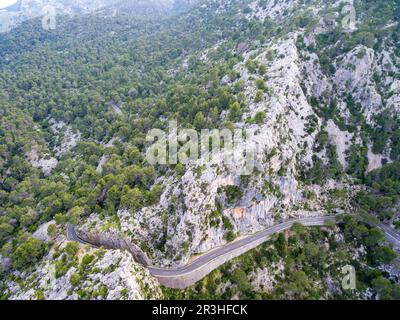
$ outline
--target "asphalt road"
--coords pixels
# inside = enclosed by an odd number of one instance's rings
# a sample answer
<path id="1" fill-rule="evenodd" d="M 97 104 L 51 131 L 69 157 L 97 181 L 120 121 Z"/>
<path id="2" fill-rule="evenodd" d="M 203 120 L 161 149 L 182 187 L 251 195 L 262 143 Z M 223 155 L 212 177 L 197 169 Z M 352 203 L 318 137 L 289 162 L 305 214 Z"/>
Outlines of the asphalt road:
<path id="1" fill-rule="evenodd" d="M 67 238 L 71 241 L 77 242 L 85 245 L 88 244 L 89 244 L 93 247 L 98 247 L 85 241 L 79 237 L 76 233 L 75 226 L 71 224 L 67 224 Z"/>
<path id="2" fill-rule="evenodd" d="M 400 234 L 398 233 L 390 227 L 386 225 L 382 224 L 380 224 L 379 227 L 380 228 L 383 230 L 389 243 L 391 243 L 394 248 L 395 248 L 397 252 L 400 252 Z"/>
<path id="3" fill-rule="evenodd" d="M 67 227 L 67 238 L 71 241 L 73 241 L 81 243 L 83 242 L 77 235 L 75 230 L 75 226 L 71 224 L 68 224 Z"/>
<path id="4" fill-rule="evenodd" d="M 171 269 L 165 269 L 154 267 L 149 267 L 149 270 L 152 275 L 158 277 L 174 277 L 181 276 L 194 271 L 209 263 L 220 256 L 231 253 L 244 246 L 263 239 L 267 240 L 272 234 L 277 233 L 290 228 L 295 223 L 299 223 L 310 226 L 313 225 L 324 225 L 327 220 L 334 221 L 335 217 L 329 216 L 331 217 L 320 217 L 304 218 L 285 222 L 274 226 L 256 234 L 243 238 L 213 250 L 207 253 L 202 255 L 187 265 L 182 267 Z"/>
<path id="5" fill-rule="evenodd" d="M 169 277 L 179 277 L 195 271 L 205 266 L 221 256 L 233 253 L 239 249 L 254 242 L 267 241 L 271 235 L 291 228 L 294 223 L 299 223 L 308 226 L 322 226 L 328 221 L 335 221 L 335 216 L 326 216 L 324 217 L 317 217 L 303 218 L 284 222 L 280 224 L 271 227 L 259 233 L 242 238 L 213 250 L 200 256 L 190 263 L 182 267 L 174 268 L 160 268 L 152 266 L 148 267 L 151 274 L 156 277 L 168 278 Z M 379 226 L 385 233 L 387 239 L 395 248 L 400 249 L 400 235 L 388 226 L 381 224 Z M 84 244 L 88 244 L 78 236 L 73 225 L 68 224 L 67 229 L 67 235 L 69 240 L 78 242 Z"/>

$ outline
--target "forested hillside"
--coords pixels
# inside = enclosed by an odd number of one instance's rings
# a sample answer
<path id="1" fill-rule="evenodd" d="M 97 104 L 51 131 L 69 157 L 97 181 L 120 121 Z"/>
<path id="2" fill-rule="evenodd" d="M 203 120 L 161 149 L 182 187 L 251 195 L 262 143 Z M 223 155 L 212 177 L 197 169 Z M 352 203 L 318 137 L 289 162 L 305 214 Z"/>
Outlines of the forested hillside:
<path id="1" fill-rule="evenodd" d="M 395 281 L 378 268 L 395 260 L 396 254 L 384 241 L 381 233 L 375 238 L 368 233 L 378 232 L 370 224 L 385 222 L 393 227 L 400 227 L 400 0 L 381 1 L 356 0 L 357 30 L 343 31 L 341 1 L 205 0 L 191 3 L 190 9 L 185 1 L 173 15 L 135 14 L 114 4 L 120 10 L 115 14 L 102 10 L 86 15 L 57 15 L 57 29 L 43 30 L 40 18 L 28 20 L 10 32 L 0 34 L 0 286 L 3 298 L 151 298 L 151 297 L 198 297 L 191 291 L 178 293 L 160 290 L 155 280 L 123 252 L 108 253 L 79 248 L 65 239 L 67 222 L 93 232 L 112 232 L 135 243 L 158 266 L 184 265 L 192 256 L 222 245 L 239 236 L 251 234 L 280 221 L 294 217 L 342 214 L 348 223 L 310 236 L 302 229 L 285 239 L 276 239 L 251 254 L 283 262 L 270 251 L 271 246 L 281 246 L 279 255 L 286 259 L 286 269 L 294 264 L 303 267 L 308 279 L 301 279 L 309 295 L 285 294 L 284 280 L 255 297 L 270 298 L 306 298 L 323 296 L 327 288 L 318 290 L 304 282 L 318 282 L 324 257 L 314 257 L 313 241 L 334 243 L 335 233 L 342 234 L 345 243 L 328 257 L 333 263 L 349 260 L 354 248 L 365 250 L 359 263 L 363 287 L 354 293 L 327 294 L 326 298 L 369 298 L 362 294 L 369 287 L 387 297 L 400 298 Z M 144 158 L 148 145 L 146 135 L 152 128 L 167 129 L 169 120 L 176 120 L 180 129 L 256 128 L 262 151 L 256 155 L 256 172 L 246 177 L 227 170 L 223 163 L 150 165 Z M 116 293 L 113 271 L 134 265 L 134 274 L 142 275 L 136 286 Z M 225 298 L 254 297 L 254 285 L 245 280 L 245 274 L 235 274 L 238 289 L 217 294 Z M 52 293 L 49 284 L 40 283 L 40 267 L 54 268 L 57 291 Z M 299 258 L 298 244 L 307 246 L 312 262 Z M 270 266 L 262 257 L 257 258 L 259 265 L 245 267 L 255 273 L 261 262 L 262 270 Z M 369 264 L 374 271 L 367 275 L 363 263 Z M 111 263 L 106 272 L 102 268 L 105 259 Z M 386 292 L 374 282 L 385 282 Z M 223 278 L 230 273 L 227 266 L 222 270 Z M 287 273 L 287 279 L 303 275 Z M 108 282 L 100 274 L 110 274 Z"/>

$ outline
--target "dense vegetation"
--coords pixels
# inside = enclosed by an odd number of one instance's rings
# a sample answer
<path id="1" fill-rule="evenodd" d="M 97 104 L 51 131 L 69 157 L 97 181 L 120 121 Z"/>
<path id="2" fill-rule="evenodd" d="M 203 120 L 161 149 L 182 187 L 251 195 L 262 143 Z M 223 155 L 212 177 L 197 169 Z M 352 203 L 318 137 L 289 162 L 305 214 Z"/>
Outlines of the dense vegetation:
<path id="1" fill-rule="evenodd" d="M 366 179 L 366 183 L 370 188 L 368 192 L 362 191 L 358 193 L 356 201 L 360 210 L 366 213 L 377 217 L 381 221 L 391 221 L 395 218 L 394 224 L 398 223 L 395 214 L 397 213 L 397 209 L 400 199 L 400 162 L 397 161 L 391 164 L 387 164 L 380 169 L 374 171 L 369 174 Z"/>
<path id="2" fill-rule="evenodd" d="M 219 15 L 215 15 L 217 2 L 205 7 L 198 6 L 189 13 L 166 18 L 136 17 L 125 15 L 112 16 L 59 17 L 56 30 L 44 31 L 39 20 L 26 21 L 14 31 L 0 35 L 0 255 L 8 262 L 0 270 L 1 278 L 8 271 L 28 269 L 48 253 L 48 245 L 32 236 L 40 225 L 53 219 L 58 223 L 48 232 L 55 237 L 68 222 L 76 223 L 93 212 L 118 224 L 118 209 L 136 210 L 157 203 L 163 190 L 156 183 L 158 177 L 171 173 L 181 174 L 184 170 L 181 165 L 150 166 L 144 159 L 146 133 L 153 128 L 166 128 L 170 119 L 176 119 L 181 126 L 195 129 L 229 127 L 241 120 L 246 111 L 243 80 L 232 86 L 225 86 L 222 80 L 226 76 L 233 82 L 240 77 L 233 67 L 243 60 L 242 48 L 250 49 L 260 47 L 271 37 L 282 37 L 299 28 L 310 31 L 318 21 L 309 11 L 296 13 L 279 25 L 268 19 L 263 22 L 257 20 L 237 19 L 237 11 L 249 12 L 248 1 L 238 0 Z M 334 244 L 332 227 L 307 231 L 297 227 L 287 239 L 280 235 L 269 243 L 214 272 L 196 287 L 184 292 L 165 291 L 172 297 L 230 298 L 238 294 L 242 298 L 320 298 L 325 291 L 311 283 L 318 283 L 326 258 L 330 263 L 333 276 L 335 263 L 355 263 L 348 254 L 350 244 L 369 248 L 364 260 L 373 266 L 370 274 L 361 265 L 356 268 L 362 280 L 358 293 L 370 285 L 384 297 L 398 297 L 399 289 L 385 278 L 376 265 L 393 259 L 393 251 L 380 244 L 382 236 L 373 226 L 377 221 L 392 221 L 400 195 L 400 115 L 385 110 L 367 123 L 360 107 L 350 93 L 343 98 L 351 115 L 345 119 L 339 110 L 336 96 L 307 97 L 316 115 L 308 118 L 307 134 L 317 134 L 312 167 L 302 167 L 299 179 L 306 183 L 323 185 L 328 179 L 342 180 L 347 175 L 368 188 L 358 193 L 354 203 L 359 219 L 347 217 L 340 228 L 346 239 L 343 248 Z M 297 44 L 300 49 L 317 54 L 324 73 L 333 75 L 335 59 L 360 44 L 378 51 L 385 45 L 397 48 L 393 54 L 399 56 L 400 28 L 384 28 L 391 21 L 400 22 L 400 1 L 355 1 L 357 12 L 361 12 L 359 31 L 352 33 L 343 33 L 337 28 L 317 36 L 316 46 L 306 47 L 300 36 Z M 280 278 L 275 292 L 255 292 L 248 282 L 247 275 L 258 266 L 264 267 L 280 259 L 284 261 L 286 282 Z M 352 132 L 360 131 L 360 140 L 353 140 L 347 155 L 348 167 L 344 168 L 338 160 L 336 147 L 330 141 L 324 126 L 331 119 L 340 129 Z M 368 143 L 376 154 L 390 149 L 390 155 L 383 168 L 366 175 Z M 33 166 L 28 159 L 33 150 L 46 158 L 57 158 L 58 164 L 49 176 Z M 231 221 L 222 214 L 223 208 L 219 206 L 209 219 L 212 226 L 221 223 L 226 231 L 225 239 L 231 242 L 236 236 Z M 82 137 L 73 149 L 58 155 L 56 150 L 66 133 L 66 126 Z M 56 272 L 62 275 L 66 266 L 77 265 L 75 248 L 71 245 L 62 252 L 57 252 L 56 258 L 62 257 Z M 242 188 L 230 186 L 219 190 L 230 206 L 237 204 L 243 195 Z M 262 78 L 267 73 L 266 66 L 248 58 L 245 66 L 250 74 Z M 262 79 L 256 79 L 254 103 L 261 103 L 269 90 Z M 247 124 L 262 125 L 266 120 L 266 113 L 262 111 L 245 120 Z M 70 279 L 75 286 L 86 276 L 85 266 L 80 266 L 79 272 Z M 379 81 L 383 75 L 376 75 L 374 80 L 385 101 L 390 95 Z M 232 287 L 221 293 L 217 292 L 217 283 L 231 282 Z M 96 297 L 99 293 L 80 292 L 81 298 Z M 54 123 L 66 125 L 60 132 L 54 133 Z M 325 123 L 318 133 L 318 115 Z M 333 17 L 329 9 L 323 17 L 328 21 Z M 99 171 L 98 166 L 104 156 L 108 159 Z M 329 243 L 332 253 L 324 249 L 323 241 Z M 353 293 L 345 293 L 335 298 L 353 297 Z M 161 238 L 159 249 L 163 249 L 167 239 Z M 259 1 L 259 6 L 265 6 L 265 1 Z M 299 1 L 304 6 L 311 1 Z"/>

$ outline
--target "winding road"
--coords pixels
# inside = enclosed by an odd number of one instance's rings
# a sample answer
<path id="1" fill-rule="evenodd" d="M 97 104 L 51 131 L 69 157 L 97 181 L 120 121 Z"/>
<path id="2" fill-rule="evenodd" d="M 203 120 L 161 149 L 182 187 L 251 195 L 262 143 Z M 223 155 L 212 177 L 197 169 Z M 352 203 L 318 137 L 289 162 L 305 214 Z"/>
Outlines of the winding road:
<path id="1" fill-rule="evenodd" d="M 206 253 L 201 255 L 185 266 L 174 268 L 163 268 L 152 266 L 147 266 L 150 273 L 159 280 L 160 283 L 168 287 L 175 288 L 185 288 L 195 283 L 224 263 L 260 245 L 268 240 L 273 234 L 278 233 L 291 228 L 296 222 L 305 226 L 323 226 L 328 221 L 336 221 L 334 216 L 322 216 L 318 217 L 313 217 L 296 219 L 277 224 L 258 233 L 238 239 L 235 241 L 214 249 Z M 381 224 L 377 226 L 383 230 L 387 239 L 397 251 L 400 249 L 400 235 L 391 228 L 385 225 Z M 78 242 L 82 244 L 89 244 L 78 236 L 73 225 L 69 224 L 67 227 L 67 235 L 69 240 Z"/>
<path id="2" fill-rule="evenodd" d="M 250 246 L 255 242 L 258 246 L 260 241 L 264 242 L 268 240 L 271 235 L 291 228 L 296 222 L 308 226 L 319 226 L 324 225 L 327 220 L 333 221 L 336 219 L 332 216 L 327 217 L 319 217 L 305 218 L 288 221 L 274 226 L 256 234 L 245 237 L 217 248 L 196 258 L 194 261 L 182 267 L 168 269 L 155 267 L 148 267 L 151 274 L 157 277 L 174 277 L 181 276 L 199 269 L 224 255 L 230 254 L 246 246 Z"/>
<path id="3" fill-rule="evenodd" d="M 379 224 L 378 226 L 385 234 L 387 240 L 393 247 L 399 254 L 400 252 L 400 234 L 389 226 L 383 224 Z"/>

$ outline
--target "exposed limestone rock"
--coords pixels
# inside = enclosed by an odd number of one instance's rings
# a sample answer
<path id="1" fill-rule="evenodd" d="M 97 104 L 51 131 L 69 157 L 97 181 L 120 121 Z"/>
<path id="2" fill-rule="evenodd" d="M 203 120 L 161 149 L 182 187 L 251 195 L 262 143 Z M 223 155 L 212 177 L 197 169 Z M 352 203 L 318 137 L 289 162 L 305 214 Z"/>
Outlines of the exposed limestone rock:
<path id="1" fill-rule="evenodd" d="M 81 135 L 79 131 L 74 132 L 70 126 L 63 122 L 57 122 L 53 119 L 50 119 L 51 129 L 55 135 L 61 138 L 59 144 L 54 151 L 58 159 L 65 153 L 69 151 L 74 148 L 81 139 Z"/>
<path id="2" fill-rule="evenodd" d="M 267 18 L 274 20 L 281 18 L 288 10 L 293 8 L 300 1 L 296 0 L 287 0 L 283 1 L 266 1 L 264 6 L 261 7 L 259 1 L 255 1 L 251 2 L 249 6 L 252 12 L 245 16 L 250 20 L 256 19 L 263 21 Z"/>
<path id="3" fill-rule="evenodd" d="M 42 224 L 33 234 L 34 237 L 38 239 L 47 243 L 51 241 L 51 240 L 48 234 L 48 229 L 50 225 L 54 225 L 55 223 L 55 221 L 49 221 L 49 222 Z"/>
<path id="4" fill-rule="evenodd" d="M 162 295 L 158 282 L 149 274 L 148 270 L 135 263 L 131 254 L 118 250 L 108 250 L 103 253 L 95 249 L 81 247 L 79 253 L 80 261 L 85 254 L 93 254 L 95 258 L 91 270 L 97 270 L 89 273 L 83 282 L 79 283 L 79 288 L 85 292 L 99 292 L 101 287 L 106 287 L 105 297 L 99 296 L 91 298 L 93 299 L 102 299 L 115 300 L 124 299 L 131 300 L 154 299 L 160 299 Z M 7 289 L 5 293 L 10 294 L 9 299 L 16 300 L 33 300 L 37 299 L 37 293 L 41 292 L 47 300 L 75 300 L 80 299 L 75 287 L 70 282 L 71 276 L 79 272 L 74 266 L 70 267 L 66 273 L 60 276 L 56 276 L 56 264 L 61 257 L 52 260 L 55 248 L 64 248 L 66 243 L 65 238 L 63 238 L 53 246 L 49 253 L 47 258 L 31 273 L 17 273 L 20 278 L 20 283 L 27 283 L 22 288 L 16 281 L 12 280 L 7 282 Z M 33 282 L 29 279 L 36 279 Z"/>
<path id="5" fill-rule="evenodd" d="M 40 168 L 41 170 L 45 176 L 49 176 L 54 168 L 56 167 L 58 163 L 57 159 L 53 158 L 52 158 L 48 155 L 41 155 L 38 150 L 38 146 L 34 146 L 30 152 L 26 155 L 26 157 L 28 161 L 32 166 L 36 168 Z"/>
<path id="6" fill-rule="evenodd" d="M 235 124 L 240 127 L 254 129 L 255 134 L 249 138 L 250 143 L 256 144 L 255 163 L 257 174 L 253 173 L 249 189 L 243 185 L 239 167 L 227 165 L 222 154 L 215 157 L 212 161 L 201 159 L 187 167 L 186 173 L 181 177 L 173 176 L 157 181 L 163 185 L 164 191 L 158 205 L 135 212 L 120 211 L 121 230 L 137 241 L 146 243 L 152 260 L 161 266 L 183 265 L 190 259 L 191 255 L 209 250 L 225 243 L 225 231 L 221 218 L 216 225 L 211 226 L 211 216 L 217 209 L 217 204 L 222 202 L 224 208 L 223 213 L 233 224 L 233 229 L 240 235 L 252 233 L 263 229 L 284 218 L 323 214 L 321 203 L 315 203 L 313 210 L 300 210 L 304 200 L 302 193 L 304 187 L 297 182 L 298 165 L 302 163 L 312 163 L 313 147 L 315 135 L 307 135 L 305 129 L 308 116 L 314 113 L 301 87 L 302 71 L 299 54 L 296 45 L 297 34 L 290 34 L 287 39 L 274 44 L 258 54 L 255 59 L 267 65 L 266 85 L 269 92 L 262 103 L 256 104 L 252 101 L 257 88 L 247 70 L 244 61 L 235 67 L 245 84 L 246 105 L 249 107 L 243 118 L 250 118 L 263 109 L 266 114 L 265 124 L 259 125 Z M 221 191 L 225 186 L 238 186 L 243 189 L 243 196 L 235 205 L 229 205 Z M 347 148 L 346 142 L 351 138 L 350 134 L 341 132 L 336 127 L 332 127 L 333 140 L 340 140 L 341 161 L 345 162 L 344 154 Z M 331 89 L 330 85 L 326 84 L 322 87 L 313 89 L 320 92 Z M 271 50 L 275 52 L 274 58 L 269 60 L 265 57 Z M 239 146 L 233 152 L 243 152 L 243 146 Z M 325 197 L 314 191 L 322 201 Z M 250 57 L 251 51 L 244 56 Z"/>
<path id="7" fill-rule="evenodd" d="M 93 230 L 88 231 L 81 228 L 78 235 L 81 239 L 89 243 L 98 247 L 103 247 L 107 249 L 119 249 L 128 251 L 133 257 L 135 261 L 139 263 L 144 266 L 150 265 L 149 260 L 144 252 L 135 244 L 131 243 L 129 239 L 122 239 L 115 230 L 111 229 L 104 232 L 97 232 Z"/>
<path id="8" fill-rule="evenodd" d="M 281 261 L 277 263 L 272 263 L 272 265 L 263 269 L 258 269 L 254 272 L 252 272 L 251 276 L 253 279 L 251 283 L 256 291 L 261 292 L 271 292 L 274 288 L 277 282 L 275 277 L 282 274 L 284 270 L 284 263 Z"/>
<path id="9" fill-rule="evenodd" d="M 259 203 L 255 203 L 246 208 L 241 208 L 227 209 L 224 213 L 227 215 L 231 215 L 240 233 L 248 233 L 264 229 L 269 226 L 273 225 L 274 221 L 273 214 L 269 211 L 273 208 L 276 201 L 275 199 L 271 199 L 270 201 L 266 200 L 262 201 Z"/>
<path id="10" fill-rule="evenodd" d="M 382 110 L 382 99 L 372 82 L 372 76 L 377 67 L 376 56 L 374 50 L 362 46 L 358 46 L 351 51 L 340 58 L 341 60 L 334 77 L 334 82 L 339 92 L 343 94 L 352 94 L 356 101 L 361 103 L 364 113 L 369 121 L 371 120 L 371 116 Z M 366 51 L 362 58 L 358 57 L 358 53 L 362 50 Z"/>
<path id="11" fill-rule="evenodd" d="M 106 164 L 108 160 L 108 156 L 107 155 L 103 155 L 100 160 L 96 169 L 97 174 L 98 173 L 101 173 L 104 165 Z"/>
<path id="12" fill-rule="evenodd" d="M 326 130 L 329 134 L 332 140 L 333 145 L 335 145 L 337 150 L 338 158 L 338 159 L 344 168 L 347 168 L 346 153 L 347 149 L 350 147 L 353 134 L 350 133 L 346 131 L 341 131 L 332 120 L 329 120 L 326 127 Z"/>
<path id="13" fill-rule="evenodd" d="M 121 106 L 118 105 L 114 103 L 111 103 L 111 107 L 114 113 L 118 115 L 122 115 L 122 111 Z"/>

